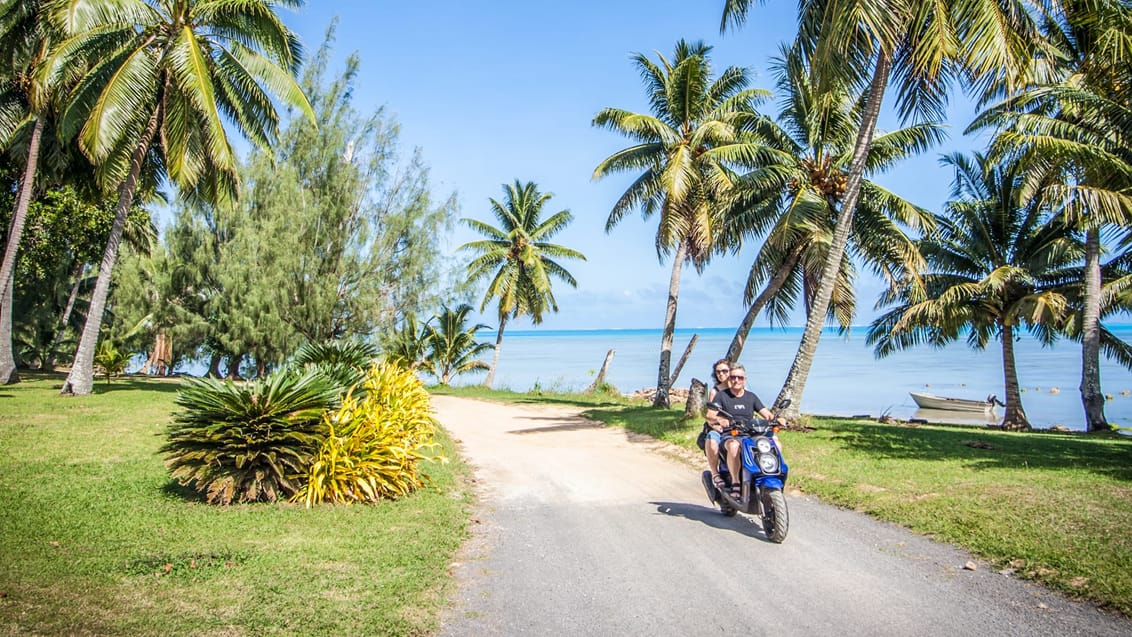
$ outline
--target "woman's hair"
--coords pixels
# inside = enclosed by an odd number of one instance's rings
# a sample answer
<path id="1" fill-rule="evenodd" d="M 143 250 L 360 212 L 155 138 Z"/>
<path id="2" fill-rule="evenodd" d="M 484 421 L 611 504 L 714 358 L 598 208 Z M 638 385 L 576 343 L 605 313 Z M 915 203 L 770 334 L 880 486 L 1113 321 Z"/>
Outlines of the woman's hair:
<path id="1" fill-rule="evenodd" d="M 721 364 L 726 364 L 730 369 L 731 363 L 727 358 L 722 358 L 715 362 L 712 366 L 712 375 L 714 376 L 716 368 Z"/>

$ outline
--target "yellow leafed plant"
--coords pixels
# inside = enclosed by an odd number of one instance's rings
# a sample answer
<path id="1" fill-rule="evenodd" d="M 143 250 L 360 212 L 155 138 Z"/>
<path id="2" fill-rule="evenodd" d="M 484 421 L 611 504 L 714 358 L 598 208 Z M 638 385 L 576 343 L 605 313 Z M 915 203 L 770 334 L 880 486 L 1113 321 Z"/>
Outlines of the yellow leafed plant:
<path id="1" fill-rule="evenodd" d="M 380 363 L 370 368 L 363 382 L 348 392 L 340 408 L 324 415 L 330 432 L 311 466 L 306 485 L 292 498 L 310 505 L 324 502 L 372 502 L 404 496 L 425 483 L 419 469 L 419 461 L 427 459 L 445 460 L 440 456 L 430 456 L 427 452 L 437 447 L 435 440 L 436 423 L 431 414 L 429 396 L 420 380 L 410 371 L 392 364 Z"/>

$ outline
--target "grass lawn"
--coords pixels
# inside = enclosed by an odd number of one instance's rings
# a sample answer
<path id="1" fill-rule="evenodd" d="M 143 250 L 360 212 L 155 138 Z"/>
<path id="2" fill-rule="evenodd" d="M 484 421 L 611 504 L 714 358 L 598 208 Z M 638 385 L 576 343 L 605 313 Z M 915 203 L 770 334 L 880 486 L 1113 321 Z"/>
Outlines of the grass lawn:
<path id="1" fill-rule="evenodd" d="M 447 568 L 465 536 L 471 494 L 464 490 L 466 467 L 457 461 L 426 466 L 433 485 L 403 500 L 372 506 L 326 506 L 310 509 L 291 504 L 205 505 L 171 481 L 157 452 L 174 408 L 176 382 L 129 379 L 97 384 L 93 396 L 66 399 L 57 395 L 63 376 L 25 376 L 24 382 L 0 390 L 0 634 L 83 635 L 244 635 L 345 634 L 421 635 L 434 629 L 448 590 Z M 451 441 L 444 438 L 445 456 L 456 459 Z"/>
<path id="2" fill-rule="evenodd" d="M 866 513 L 964 548 L 1004 569 L 1132 617 L 1132 439 L 1114 434 L 1011 433 L 981 428 L 937 426 L 904 426 L 850 419 L 809 417 L 813 432 L 781 431 L 792 485 L 826 502 Z M 587 416 L 691 448 L 702 422 L 681 423 L 682 409 L 659 411 L 647 406 L 593 408 Z"/>

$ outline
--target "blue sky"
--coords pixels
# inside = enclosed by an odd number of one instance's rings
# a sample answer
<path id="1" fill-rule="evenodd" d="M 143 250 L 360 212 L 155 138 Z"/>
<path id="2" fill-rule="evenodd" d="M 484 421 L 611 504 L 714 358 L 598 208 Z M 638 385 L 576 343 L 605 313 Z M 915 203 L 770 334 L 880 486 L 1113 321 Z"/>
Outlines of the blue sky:
<path id="1" fill-rule="evenodd" d="M 383 105 L 401 124 L 403 145 L 421 148 L 438 199 L 455 191 L 459 201 L 459 215 L 493 222 L 487 199 L 501 197 L 503 183 L 535 181 L 543 191 L 553 193 L 550 211 L 570 209 L 576 220 L 554 241 L 585 253 L 588 262 L 563 262 L 579 282 L 576 291 L 561 283 L 554 288 L 561 312 L 546 316 L 539 329 L 660 328 L 663 322 L 671 262 L 658 260 L 654 245 L 655 225 L 634 212 L 608 234 L 603 230 L 612 203 L 632 180 L 629 175 L 591 181 L 592 170 L 602 159 L 627 145 L 627 140 L 610 131 L 594 128 L 590 121 L 600 109 L 610 106 L 647 112 L 644 88 L 629 55 L 639 52 L 670 57 L 676 40 L 702 40 L 714 46 L 713 67 L 746 66 L 754 71 L 756 87 L 774 88 L 767 64 L 782 42 L 793 39 L 796 3 L 777 0 L 753 8 L 747 26 L 719 35 L 722 0 L 591 1 L 558 2 L 437 0 L 412 2 L 362 0 L 310 1 L 301 10 L 281 12 L 311 53 L 319 46 L 332 19 L 338 17 L 335 51 L 338 60 L 355 51 L 362 61 L 354 105 L 364 113 Z M 757 245 L 749 245 L 738 256 L 715 259 L 701 275 L 685 267 L 679 296 L 678 328 L 732 327 L 743 317 L 742 288 Z M 966 100 L 958 100 L 951 120 L 952 138 L 941 147 L 875 180 L 914 202 L 937 211 L 946 198 L 951 175 L 937 163 L 939 154 L 973 147 L 960 134 L 972 115 Z M 868 323 L 880 283 L 863 278 L 859 288 L 859 323 Z M 477 237 L 458 227 L 444 249 L 455 260 L 464 260 L 454 247 Z M 514 329 L 530 328 L 529 320 L 514 322 Z M 483 322 L 494 325 L 490 312 Z"/>

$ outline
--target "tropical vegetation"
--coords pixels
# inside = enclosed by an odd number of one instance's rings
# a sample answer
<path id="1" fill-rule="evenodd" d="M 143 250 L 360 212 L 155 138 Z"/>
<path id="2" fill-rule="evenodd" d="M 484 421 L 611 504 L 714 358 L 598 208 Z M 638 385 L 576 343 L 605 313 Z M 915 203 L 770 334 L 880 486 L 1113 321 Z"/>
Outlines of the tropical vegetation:
<path id="1" fill-rule="evenodd" d="M 1043 23 L 1043 36 L 1058 48 L 1059 55 L 1049 60 L 1052 79 L 1026 87 L 1020 94 L 988 109 L 972 125 L 972 129 L 994 127 L 1000 130 L 993 152 L 1021 157 L 1035 181 L 1046 179 L 1050 197 L 1061 199 L 1068 220 L 1085 236 L 1085 253 L 1074 317 L 1067 325 L 1070 337 L 1082 342 L 1082 379 L 1080 387 L 1087 430 L 1108 430 L 1099 367 L 1100 353 L 1126 359 L 1130 348 L 1105 329 L 1100 319 L 1114 310 L 1112 291 L 1122 288 L 1119 271 L 1122 259 L 1118 240 L 1107 243 L 1104 238 L 1126 236 L 1132 225 L 1132 157 L 1129 153 L 1129 119 L 1132 109 L 1128 87 L 1132 74 L 1128 61 L 1128 46 L 1132 41 L 1132 9 L 1124 2 L 1083 2 L 1071 1 L 1060 2 L 1061 11 Z M 1107 266 L 1101 263 L 1108 244 L 1119 250 Z"/>
<path id="2" fill-rule="evenodd" d="M 293 498 L 309 506 L 325 502 L 348 503 L 373 503 L 405 496 L 426 485 L 420 469 L 422 462 L 446 460 L 437 454 L 437 423 L 432 416 L 428 393 L 413 372 L 395 365 L 382 363 L 372 366 L 358 385 L 348 390 L 339 407 L 323 416 L 327 431 L 307 474 L 305 483 Z"/>
<path id="3" fill-rule="evenodd" d="M 1026 174 L 1021 164 L 992 163 L 978 153 L 972 157 L 952 154 L 944 160 L 956 170 L 953 191 L 945 215 L 939 215 L 935 227 L 918 243 L 928 270 L 894 285 L 884 297 L 885 304 L 896 306 L 873 321 L 867 337 L 879 357 L 920 343 L 940 347 L 962 338 L 972 347 L 982 349 L 995 339 L 1001 343 L 1006 402 L 1002 426 L 1011 431 L 1031 428 L 1023 408 L 1014 348 L 1018 330 L 1027 330 L 1047 344 L 1054 342 L 1070 307 L 1059 285 L 1084 256 L 1083 244 L 1069 231 L 1062 208 L 1043 197 L 1045 190 L 1026 188 Z"/>
<path id="4" fill-rule="evenodd" d="M 493 359 L 484 381 L 486 387 L 492 386 L 500 355 L 505 327 L 508 320 L 528 315 L 534 325 L 541 323 L 545 312 L 559 309 L 552 290 L 552 279 L 557 279 L 573 287 L 577 286 L 576 279 L 557 261 L 563 259 L 585 259 L 584 255 L 575 250 L 548 241 L 565 229 L 574 218 L 568 210 L 560 210 L 543 220 L 543 209 L 553 195 L 542 193 L 534 182 L 521 183 L 504 184 L 504 200 L 491 199 L 491 210 L 499 224 L 498 228 L 477 219 L 464 219 L 464 224 L 487 238 L 463 244 L 459 249 L 475 254 L 467 268 L 468 278 L 471 283 L 490 279 L 480 306 L 481 313 L 492 299 L 497 299 L 497 317 L 499 321 Z"/>
<path id="5" fill-rule="evenodd" d="M 179 407 L 161 450 L 171 475 L 181 485 L 193 489 L 212 504 L 224 504 L 284 500 L 297 494 L 304 487 L 298 476 L 305 476 L 326 433 L 322 415 L 339 400 L 339 389 L 318 371 L 310 370 L 300 374 L 281 371 L 262 379 L 236 384 L 231 381 L 206 378 L 186 380 L 177 397 Z"/>
<path id="6" fill-rule="evenodd" d="M 811 307 L 847 182 L 846 177 L 864 100 L 846 87 L 820 90 L 799 48 L 782 46 L 781 56 L 771 61 L 781 107 L 777 120 L 762 116 L 752 130 L 766 146 L 758 167 L 742 176 L 735 187 L 736 202 L 727 219 L 730 232 L 765 238 L 751 267 L 744 292 L 744 302 L 749 305 L 724 358 L 739 361 L 751 327 L 764 306 L 774 322 L 785 323 L 800 294 L 807 312 Z M 923 269 L 923 262 L 910 237 L 932 227 L 935 218 L 928 212 L 866 178 L 862 183 L 862 197 L 830 305 L 829 317 L 847 331 L 856 313 L 856 267 L 861 262 L 889 282 Z M 878 173 L 942 140 L 943 126 L 929 122 L 877 135 L 869 146 L 868 174 Z"/>
<path id="7" fill-rule="evenodd" d="M 87 3 L 83 0 L 70 0 L 50 4 L 50 18 L 64 35 L 46 65 L 44 76 L 50 85 L 80 68 L 87 74 L 70 91 L 60 118 L 61 137 L 75 140 L 79 148 L 96 166 L 96 177 L 104 189 L 118 191 L 114 223 L 100 263 L 87 317 L 63 394 L 90 394 L 92 386 L 92 363 L 127 215 L 144 176 L 160 174 L 201 200 L 220 203 L 235 197 L 238 191 L 237 157 L 229 142 L 225 119 L 258 145 L 267 146 L 276 136 L 278 117 L 273 97 L 298 108 L 313 120 L 314 114 L 293 76 L 301 61 L 300 44 L 275 13 L 273 4 L 260 0 L 233 4 L 202 1 L 170 4 L 153 0 Z"/>
<path id="8" fill-rule="evenodd" d="M 775 404 L 785 405 L 785 416 L 796 419 L 805 385 L 837 281 L 861 193 L 861 188 L 885 93 L 892 83 L 897 114 L 903 119 L 942 120 L 952 79 L 962 78 L 983 97 L 1021 87 L 1029 62 L 1037 53 L 1048 49 L 1038 34 L 1039 15 L 1026 10 L 1011 10 L 988 0 L 965 0 L 945 4 L 910 0 L 898 2 L 868 2 L 859 4 L 815 3 L 799 5 L 797 45 L 810 62 L 818 86 L 825 88 L 849 83 L 866 96 L 846 178 L 835 229 L 799 348 Z M 749 16 L 751 0 L 726 0 L 720 28 L 741 26 Z"/>
<path id="9" fill-rule="evenodd" d="M 298 108 L 280 118 L 271 148 L 256 146 L 236 165 L 241 197 L 210 200 L 186 189 L 174 190 L 168 203 L 173 223 L 158 236 L 149 215 L 157 206 L 131 206 L 100 327 L 100 340 L 109 339 L 133 360 L 146 360 L 142 373 L 175 374 L 200 361 L 212 377 L 263 377 L 280 368 L 299 347 L 331 341 L 378 342 L 409 314 L 426 315 L 442 300 L 458 295 L 455 270 L 431 243 L 452 228 L 455 197 L 435 198 L 420 151 L 402 152 L 398 123 L 381 108 L 363 114 L 353 105 L 360 60 L 349 55 L 337 73 L 330 68 L 334 30 L 332 25 L 323 44 L 303 67 L 298 82 L 320 124 L 316 128 Z M 26 370 L 72 364 L 115 216 L 115 203 L 88 186 L 77 169 L 69 171 L 74 183 L 59 182 L 55 170 L 44 171 L 28 210 L 32 219 L 22 237 L 12 303 L 0 303 L 0 319 L 10 311 L 14 346 L 8 359 Z M 0 175 L 13 175 L 11 199 L 0 192 L 0 201 L 15 203 L 17 157 L 0 163 Z M 14 156 L 23 148 L 15 137 L 8 150 Z M 145 197 L 151 197 L 153 183 L 145 183 Z"/>
<path id="10" fill-rule="evenodd" d="M 465 303 L 450 309 L 446 304 L 435 318 L 435 324 L 426 324 L 428 353 L 420 366 L 421 370 L 426 372 L 437 378 L 441 385 L 448 385 L 453 376 L 489 369 L 488 364 L 478 358 L 483 353 L 492 348 L 490 344 L 476 341 L 476 333 L 480 330 L 490 328 L 485 324 L 468 325 L 468 316 L 473 308 Z"/>
<path id="11" fill-rule="evenodd" d="M 656 249 L 659 258 L 673 256 L 661 345 L 654 405 L 669 407 L 671 355 L 682 268 L 688 263 L 701 272 L 713 256 L 728 246 L 721 242 L 726 207 L 740 167 L 751 163 L 763 146 L 742 131 L 758 116 L 756 106 L 768 93 L 750 87 L 751 73 L 747 68 L 729 67 L 713 78 L 709 46 L 701 42 L 677 41 L 671 61 L 658 52 L 656 63 L 640 52 L 632 57 L 645 83 L 652 114 L 644 114 L 613 107 L 603 109 L 593 118 L 593 125 L 620 133 L 634 143 L 602 160 L 593 172 L 595 180 L 623 172 L 637 173 L 635 179 L 613 206 L 605 225 L 607 234 L 628 212 L 639 208 L 645 218 L 657 215 Z"/>

